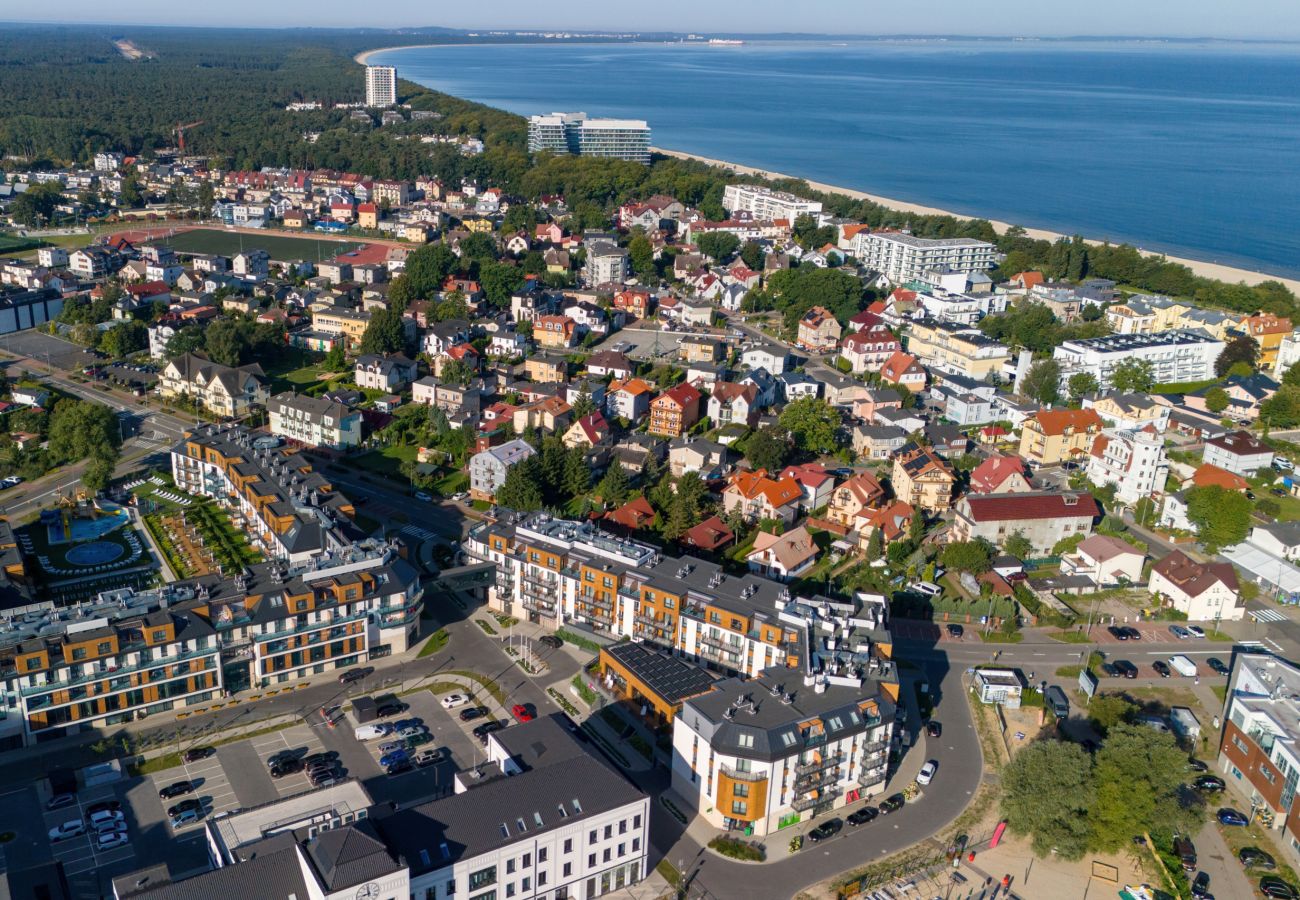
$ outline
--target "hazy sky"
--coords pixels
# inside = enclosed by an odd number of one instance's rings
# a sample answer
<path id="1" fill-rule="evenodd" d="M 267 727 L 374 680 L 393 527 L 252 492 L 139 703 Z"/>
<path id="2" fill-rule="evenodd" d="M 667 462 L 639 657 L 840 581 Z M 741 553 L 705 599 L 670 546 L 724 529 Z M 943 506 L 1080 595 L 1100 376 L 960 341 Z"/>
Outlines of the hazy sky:
<path id="1" fill-rule="evenodd" d="M 982 3 L 960 0 L 752 0 L 744 4 L 714 0 L 570 0 L 565 4 L 533 0 L 494 0 L 490 3 L 455 3 L 444 0 L 392 0 L 376 4 L 359 4 L 352 0 L 221 0 L 136 0 L 121 4 L 106 4 L 99 0 L 62 0 L 39 11 L 32 5 L 0 2 L 0 18 L 53 21 L 264 26 L 297 25 L 403 27 L 434 25 L 469 28 L 586 29 L 692 31 L 789 31 L 878 34 L 1121 35 L 1300 38 L 1300 2 L 1289 0 L 1095 0 L 1085 3 L 1065 3 L 1055 0 L 994 0 Z"/>

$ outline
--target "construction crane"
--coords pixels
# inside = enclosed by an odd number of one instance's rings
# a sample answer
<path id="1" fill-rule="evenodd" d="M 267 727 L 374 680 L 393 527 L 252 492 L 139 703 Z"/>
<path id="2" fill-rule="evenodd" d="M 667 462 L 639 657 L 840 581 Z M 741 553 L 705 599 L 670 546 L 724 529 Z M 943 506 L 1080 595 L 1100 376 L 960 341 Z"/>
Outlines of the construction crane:
<path id="1" fill-rule="evenodd" d="M 184 134 L 186 130 L 196 127 L 206 123 L 203 121 L 198 121 L 186 124 L 178 124 L 174 131 L 178 138 L 178 144 L 179 150 L 183 153 L 185 149 L 185 141 Z"/>

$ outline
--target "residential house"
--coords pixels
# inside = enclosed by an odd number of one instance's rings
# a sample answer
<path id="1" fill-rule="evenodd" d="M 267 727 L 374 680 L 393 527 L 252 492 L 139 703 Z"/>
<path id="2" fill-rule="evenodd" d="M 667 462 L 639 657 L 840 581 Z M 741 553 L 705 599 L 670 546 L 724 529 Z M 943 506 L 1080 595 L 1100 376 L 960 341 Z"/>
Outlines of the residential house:
<path id="1" fill-rule="evenodd" d="M 735 535 L 719 516 L 714 515 L 685 532 L 680 540 L 683 545 L 710 553 L 720 550 L 735 540 Z"/>
<path id="2" fill-rule="evenodd" d="M 851 529 L 861 513 L 878 507 L 884 499 L 885 493 L 878 480 L 869 472 L 860 472 L 847 479 L 833 489 L 827 508 L 826 519 Z"/>
<path id="3" fill-rule="evenodd" d="M 882 382 L 904 387 L 914 393 L 924 391 L 927 380 L 927 372 L 914 356 L 900 350 L 893 352 L 881 367 L 879 373 Z"/>
<path id="4" fill-rule="evenodd" d="M 591 449 L 608 443 L 610 439 L 610 428 L 603 415 L 597 411 L 589 414 L 575 421 L 564 434 L 563 439 L 564 445 L 570 449 L 578 447 Z"/>
<path id="5" fill-rule="evenodd" d="M 852 431 L 852 446 L 857 458 L 867 460 L 880 460 L 889 459 L 906 444 L 908 432 L 901 428 L 891 425 L 856 425 Z"/>
<path id="6" fill-rule="evenodd" d="M 1184 393 L 1181 398 L 1186 408 L 1243 423 L 1254 422 L 1258 417 L 1262 403 L 1274 395 L 1280 387 L 1279 383 L 1267 375 L 1260 373 L 1256 373 L 1246 376 L 1236 375 L 1225 378 L 1222 382 L 1202 388 L 1196 391 Z M 1228 396 L 1229 403 L 1227 408 L 1220 411 L 1210 411 L 1207 404 L 1207 396 L 1216 388 L 1224 391 Z"/>
<path id="7" fill-rule="evenodd" d="M 362 436 L 362 417 L 360 412 L 333 401 L 286 392 L 271 397 L 267 404 L 270 432 L 307 446 L 334 449 L 345 449 L 359 446 Z"/>
<path id="8" fill-rule="evenodd" d="M 236 417 L 248 413 L 254 405 L 266 403 L 269 393 L 265 377 L 260 365 L 254 364 L 233 368 L 216 363 L 190 352 L 169 362 L 160 373 L 159 394 L 166 399 L 181 396 L 189 397 L 204 409 L 218 416 Z"/>
<path id="9" fill-rule="evenodd" d="M 1149 430 L 1127 431 L 1107 430 L 1096 437 L 1087 460 L 1086 471 L 1089 481 L 1098 486 L 1112 485 L 1116 487 L 1116 500 L 1130 506 L 1141 499 L 1163 491 L 1169 472 L 1169 467 L 1162 436 L 1149 426 Z"/>
<path id="10" fill-rule="evenodd" d="M 1178 549 L 1153 565 L 1148 586 L 1150 592 L 1192 621 L 1235 621 L 1245 616 L 1245 604 L 1239 597 L 1239 586 L 1236 572 L 1231 563 L 1197 562 Z"/>
<path id="11" fill-rule="evenodd" d="M 1060 540 L 1079 534 L 1090 535 L 1095 520 L 1100 517 L 1101 511 L 1091 494 L 1071 492 L 1032 492 L 1009 494 L 967 494 L 956 503 L 954 521 L 949 534 L 949 541 L 960 542 L 983 539 L 999 547 L 1014 535 L 1021 535 L 1029 541 L 1035 553 L 1047 555 Z"/>
<path id="12" fill-rule="evenodd" d="M 688 363 L 697 362 L 716 362 L 724 358 L 725 352 L 725 346 L 722 341 L 706 338 L 685 337 L 679 346 L 678 356 L 681 360 Z"/>
<path id="13" fill-rule="evenodd" d="M 591 375 L 600 376 L 611 375 L 614 379 L 622 381 L 629 379 L 634 371 L 631 363 L 623 353 L 614 351 L 603 350 L 592 354 L 586 359 L 586 368 Z"/>
<path id="14" fill-rule="evenodd" d="M 1255 340 L 1259 347 L 1259 355 L 1258 364 L 1261 369 L 1272 369 L 1276 364 L 1282 340 L 1292 333 L 1293 325 L 1290 319 L 1261 311 L 1252 316 L 1243 317 L 1239 327 L 1242 332 Z"/>
<path id="15" fill-rule="evenodd" d="M 893 388 L 870 389 L 863 398 L 854 403 L 852 410 L 854 416 L 868 422 L 874 421 L 876 412 L 885 409 L 901 410 L 902 406 L 901 395 Z"/>
<path id="16" fill-rule="evenodd" d="M 1259 548 L 1272 555 L 1293 562 L 1300 560 L 1300 522 L 1292 521 L 1283 522 L 1274 521 L 1252 527 L 1248 542 L 1253 546 Z"/>
<path id="17" fill-rule="evenodd" d="M 847 363 L 854 374 L 879 371 L 901 347 L 896 337 L 887 329 L 864 329 L 850 334 L 844 338 L 841 344 L 841 358 Z"/>
<path id="18" fill-rule="evenodd" d="M 911 522 L 916 514 L 915 509 L 909 504 L 901 500 L 895 500 L 878 509 L 866 508 L 859 513 L 855 522 L 860 543 L 864 545 L 873 532 L 879 531 L 884 543 L 900 540 L 909 532 Z"/>
<path id="19" fill-rule="evenodd" d="M 1011 348 L 986 336 L 979 329 L 930 319 L 908 322 L 906 334 L 909 352 L 928 367 L 983 382 L 998 374 L 1011 359 Z"/>
<path id="20" fill-rule="evenodd" d="M 753 386 L 757 392 L 754 403 L 761 409 L 765 409 L 775 404 L 778 398 L 778 382 L 765 368 L 752 369 L 741 379 L 740 384 Z"/>
<path id="21" fill-rule="evenodd" d="M 632 423 L 639 422 L 650 410 L 650 404 L 654 389 L 652 385 L 640 378 L 632 378 L 627 380 L 610 382 L 606 395 L 606 412 L 612 417 L 621 419 Z"/>
<path id="22" fill-rule="evenodd" d="M 670 443 L 668 453 L 669 469 L 673 477 L 678 478 L 689 472 L 694 472 L 707 482 L 725 477 L 730 467 L 730 452 L 725 445 L 702 438 L 688 436 L 675 439 Z"/>
<path id="23" fill-rule="evenodd" d="M 1203 454 L 1203 461 L 1242 476 L 1249 476 L 1259 470 L 1271 466 L 1274 457 L 1273 450 L 1249 432 L 1238 430 L 1206 441 Z"/>
<path id="24" fill-rule="evenodd" d="M 653 527 L 658 515 L 644 496 L 639 496 L 618 508 L 607 512 L 603 517 L 603 521 L 627 534 L 632 532 Z"/>
<path id="25" fill-rule="evenodd" d="M 1101 417 L 1093 409 L 1044 409 L 1027 419 L 1022 425 L 1019 455 L 1029 462 L 1040 465 L 1054 465 L 1084 458 L 1103 429 Z"/>
<path id="26" fill-rule="evenodd" d="M 401 354 L 384 355 L 364 354 L 356 360 L 354 374 L 355 382 L 360 389 L 379 390 L 391 393 L 400 391 L 416 379 L 418 364 Z"/>
<path id="27" fill-rule="evenodd" d="M 758 343 L 742 351 L 741 356 L 742 365 L 751 369 L 764 369 L 772 375 L 779 376 L 785 372 L 789 359 L 789 352 L 784 346 L 768 343 Z"/>
<path id="28" fill-rule="evenodd" d="M 891 474 L 891 484 L 896 497 L 914 507 L 933 513 L 942 512 L 950 508 L 956 477 L 951 467 L 930 448 L 910 443 L 900 449 L 894 458 Z"/>
<path id="29" fill-rule="evenodd" d="M 834 315 L 824 307 L 814 306 L 806 312 L 799 322 L 797 334 L 797 345 L 804 349 L 816 353 L 828 353 L 834 350 L 840 340 L 842 329 Z"/>
<path id="30" fill-rule="evenodd" d="M 495 501 L 495 493 L 504 483 L 510 468 L 535 454 L 537 450 L 521 439 L 515 439 L 497 446 L 488 448 L 472 456 L 469 462 L 470 494 L 473 499 L 491 502 Z"/>
<path id="31" fill-rule="evenodd" d="M 874 424 L 899 428 L 909 434 L 922 430 L 927 425 L 927 418 L 918 410 L 885 408 L 876 411 L 872 420 Z"/>
<path id="32" fill-rule="evenodd" d="M 1097 412 L 1107 426 L 1123 430 L 1136 430 L 1152 426 L 1160 433 L 1164 433 L 1168 426 L 1172 409 L 1148 394 L 1133 394 L 1112 393 L 1099 397 L 1084 397 L 1082 403 L 1083 408 L 1090 408 Z"/>
<path id="33" fill-rule="evenodd" d="M 803 525 L 779 535 L 760 530 L 755 536 L 752 550 L 745 558 L 751 572 L 779 581 L 788 581 L 804 574 L 815 565 L 819 552 L 819 548 L 807 528 Z"/>
<path id="34" fill-rule="evenodd" d="M 524 364 L 527 377 L 533 382 L 541 384 L 561 384 L 568 381 L 568 363 L 564 356 L 542 352 L 533 354 L 526 359 Z"/>
<path id="35" fill-rule="evenodd" d="M 696 388 L 689 384 L 683 383 L 664 391 L 650 403 L 650 421 L 648 429 L 649 433 L 671 438 L 680 436 L 690 429 L 700 418 L 700 403 L 702 395 Z"/>
<path id="36" fill-rule="evenodd" d="M 758 389 L 752 384 L 740 384 L 728 382 L 719 382 L 713 385 L 707 408 L 709 417 L 714 426 L 735 423 L 739 423 L 752 428 L 757 424 L 760 412 L 757 403 Z"/>
<path id="37" fill-rule="evenodd" d="M 835 486 L 835 477 L 820 463 L 813 462 L 787 466 L 781 473 L 781 479 L 792 478 L 800 485 L 803 495 L 799 506 L 808 513 L 826 506 L 830 502 Z"/>
<path id="38" fill-rule="evenodd" d="M 823 386 L 821 382 L 804 372 L 792 371 L 776 376 L 778 387 L 779 399 L 786 404 L 805 397 L 820 397 Z"/>
<path id="39" fill-rule="evenodd" d="M 572 406 L 558 396 L 548 396 L 518 407 L 513 411 L 512 422 L 515 433 L 520 434 L 531 428 L 546 434 L 561 434 L 569 428 L 572 418 Z"/>
<path id="40" fill-rule="evenodd" d="M 1019 493 L 1034 491 L 1024 473 L 1024 463 L 1019 457 L 994 455 L 984 460 L 970 474 L 970 492 L 980 494 Z"/>
<path id="41" fill-rule="evenodd" d="M 577 323 L 566 315 L 542 315 L 534 319 L 532 335 L 538 347 L 552 349 L 567 349 L 576 345 L 579 337 Z"/>
<path id="42" fill-rule="evenodd" d="M 1078 544 L 1074 552 L 1063 557 L 1061 563 L 1062 575 L 1084 575 L 1100 588 L 1124 584 L 1129 585 L 1141 583 L 1145 557 L 1145 553 L 1122 539 L 1109 535 L 1093 534 Z"/>
<path id="43" fill-rule="evenodd" d="M 735 472 L 722 493 L 724 510 L 728 513 L 738 510 L 746 521 L 755 522 L 767 519 L 776 520 L 788 525 L 795 521 L 803 494 L 801 486 L 792 478 L 771 479 L 764 470 Z"/>

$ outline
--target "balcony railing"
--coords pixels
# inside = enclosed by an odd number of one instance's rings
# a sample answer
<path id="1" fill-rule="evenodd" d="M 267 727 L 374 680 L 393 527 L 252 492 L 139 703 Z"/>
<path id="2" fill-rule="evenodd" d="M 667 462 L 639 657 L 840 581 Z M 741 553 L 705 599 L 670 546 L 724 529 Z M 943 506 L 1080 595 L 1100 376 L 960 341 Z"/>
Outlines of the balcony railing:
<path id="1" fill-rule="evenodd" d="M 841 779 L 837 770 L 829 769 L 798 777 L 794 782 L 793 789 L 796 796 L 800 796 L 811 790 L 820 789 L 828 785 L 833 785 Z"/>
<path id="2" fill-rule="evenodd" d="M 863 753 L 864 757 L 868 757 L 873 756 L 888 750 L 890 745 L 888 741 L 878 741 L 868 744 L 863 747 Z"/>
<path id="3" fill-rule="evenodd" d="M 593 596 L 583 596 L 578 599 L 578 603 L 590 607 L 606 610 L 612 613 L 614 606 L 613 601 L 600 599 Z"/>
<path id="4" fill-rule="evenodd" d="M 327 620 L 309 622 L 302 625 L 288 625 L 291 619 L 282 620 L 276 631 L 265 631 L 260 634 L 251 635 L 254 641 L 260 643 L 296 634 L 333 628 L 337 626 L 364 619 L 368 616 L 368 611 L 344 616 L 340 616 Z"/>
<path id="5" fill-rule="evenodd" d="M 885 769 L 882 767 L 865 771 L 860 774 L 857 780 L 858 784 L 863 787 L 869 787 L 885 782 Z"/>
<path id="6" fill-rule="evenodd" d="M 840 791 L 828 789 L 820 792 L 815 796 L 798 797 L 791 804 L 791 808 L 800 812 L 833 802 L 835 798 L 839 796 Z"/>
<path id="7" fill-rule="evenodd" d="M 794 770 L 797 777 L 815 773 L 827 768 L 833 767 L 842 763 L 845 756 L 841 753 L 835 753 L 829 754 L 820 760 L 797 765 Z"/>
<path id="8" fill-rule="evenodd" d="M 219 648 L 212 647 L 182 653 L 129 665 L 123 665 L 110 668 L 97 669 L 76 677 L 69 677 L 39 685 L 22 688 L 20 692 L 23 697 L 63 690 L 90 682 L 118 678 L 145 670 L 154 669 L 201 657 L 219 656 Z"/>
<path id="9" fill-rule="evenodd" d="M 749 782 L 759 782 L 768 780 L 769 776 L 768 772 L 755 772 L 736 769 L 729 765 L 725 764 L 720 764 L 720 769 L 723 774 L 734 780 Z"/>
<path id="10" fill-rule="evenodd" d="M 521 602 L 524 608 L 533 611 L 553 614 L 556 608 L 555 604 L 530 596 L 525 596 Z"/>

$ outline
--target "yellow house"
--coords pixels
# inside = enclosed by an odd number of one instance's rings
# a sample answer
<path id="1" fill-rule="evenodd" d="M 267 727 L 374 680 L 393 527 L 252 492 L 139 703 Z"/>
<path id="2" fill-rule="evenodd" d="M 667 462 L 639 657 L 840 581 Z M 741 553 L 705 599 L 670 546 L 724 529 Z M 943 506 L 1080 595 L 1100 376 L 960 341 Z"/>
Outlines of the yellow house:
<path id="1" fill-rule="evenodd" d="M 323 310 L 315 310 L 312 315 L 312 326 L 314 330 L 329 334 L 341 335 L 345 337 L 349 347 L 355 347 L 360 344 L 363 335 L 370 322 L 370 314 L 347 309 L 330 308 Z"/>
<path id="2" fill-rule="evenodd" d="M 1290 319 L 1261 311 L 1252 316 L 1245 317 L 1241 322 L 1241 330 L 1255 340 L 1259 346 L 1259 367 L 1263 369 L 1272 369 L 1276 363 L 1280 346 L 1283 339 L 1292 333 L 1293 325 Z"/>
<path id="3" fill-rule="evenodd" d="M 358 224 L 360 228 L 374 230 L 378 228 L 379 216 L 379 210 L 375 203 L 363 203 L 358 205 Z"/>
<path id="4" fill-rule="evenodd" d="M 891 475 L 891 485 L 896 497 L 913 507 L 935 513 L 946 511 L 951 507 L 953 490 L 956 479 L 953 470 L 931 448 L 909 443 L 900 449 L 894 460 Z"/>
<path id="5" fill-rule="evenodd" d="M 1094 409 L 1065 409 L 1061 410 L 1042 410 L 1024 421 L 1018 455 L 1027 461 L 1043 465 L 1055 465 L 1081 457 L 1091 449 L 1094 439 L 1104 427 L 1102 419 Z"/>
<path id="6" fill-rule="evenodd" d="M 927 320 L 912 323 L 907 327 L 908 352 L 927 366 L 942 366 L 971 379 L 984 380 L 992 373 L 999 372 L 1011 357 L 1010 348 L 982 334 L 958 325 Z"/>
<path id="7" fill-rule="evenodd" d="M 472 233 L 480 233 L 491 234 L 493 231 L 493 224 L 490 219 L 482 218 L 468 218 L 461 221 L 463 229 Z"/>

